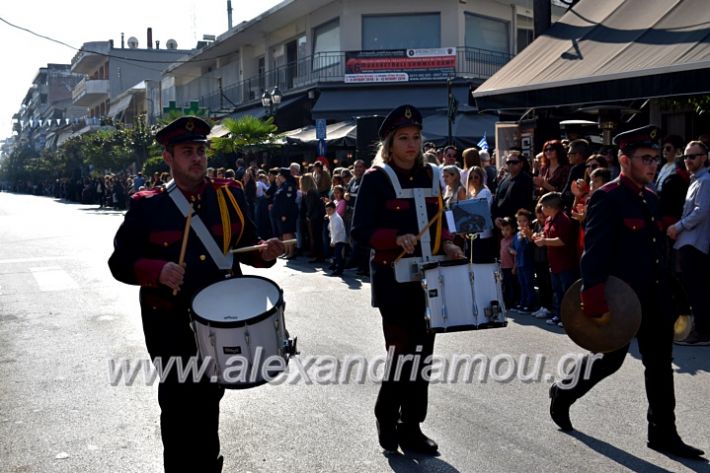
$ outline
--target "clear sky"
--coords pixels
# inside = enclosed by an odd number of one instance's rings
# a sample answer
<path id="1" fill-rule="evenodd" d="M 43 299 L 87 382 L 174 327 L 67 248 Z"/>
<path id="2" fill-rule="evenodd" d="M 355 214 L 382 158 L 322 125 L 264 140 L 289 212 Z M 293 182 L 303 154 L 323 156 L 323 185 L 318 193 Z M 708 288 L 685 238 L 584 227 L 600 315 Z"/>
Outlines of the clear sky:
<path id="1" fill-rule="evenodd" d="M 134 35 L 139 41 L 139 48 L 145 48 L 147 41 L 146 28 L 152 27 L 153 41 L 160 41 L 162 49 L 169 38 L 176 39 L 179 49 L 192 49 L 204 34 L 220 35 L 227 30 L 227 0 L 120 0 L 111 2 L 90 0 L 3 0 L 0 6 L 0 18 L 10 23 L 65 43 L 77 49 L 73 49 L 33 35 L 0 21 L 0 56 L 4 71 L 0 86 L 0 140 L 12 135 L 12 116 L 20 109 L 20 105 L 40 68 L 50 63 L 69 64 L 79 48 L 84 42 L 114 40 L 115 45 L 120 45 L 121 33 L 125 33 L 125 40 Z M 233 25 L 252 18 L 281 2 L 281 0 L 232 0 Z"/>

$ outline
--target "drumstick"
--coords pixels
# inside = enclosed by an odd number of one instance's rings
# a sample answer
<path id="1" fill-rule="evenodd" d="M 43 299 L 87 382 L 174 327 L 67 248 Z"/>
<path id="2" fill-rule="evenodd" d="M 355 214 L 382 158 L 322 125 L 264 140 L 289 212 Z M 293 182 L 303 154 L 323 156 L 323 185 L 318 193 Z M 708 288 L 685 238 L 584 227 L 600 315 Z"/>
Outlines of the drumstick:
<path id="1" fill-rule="evenodd" d="M 192 209 L 190 206 L 186 219 L 181 248 L 178 263 L 181 267 L 184 263 L 184 261 L 188 239 L 190 231 L 191 221 Z M 173 296 L 176 296 L 178 291 L 177 289 L 173 289 Z"/>
<path id="2" fill-rule="evenodd" d="M 416 236 L 416 241 L 420 241 L 423 236 L 436 221 L 442 216 L 443 212 L 443 208 L 440 208 L 437 212 L 435 216 L 424 226 Z M 400 254 L 395 260 L 394 263 L 397 263 L 407 252 L 403 250 Z"/>
<path id="3" fill-rule="evenodd" d="M 269 247 L 267 243 L 260 244 L 244 247 L 239 248 L 230 250 L 231 253 L 241 253 L 253 251 Z M 297 243 L 297 239 L 288 239 L 281 242 L 285 245 L 289 245 Z"/>

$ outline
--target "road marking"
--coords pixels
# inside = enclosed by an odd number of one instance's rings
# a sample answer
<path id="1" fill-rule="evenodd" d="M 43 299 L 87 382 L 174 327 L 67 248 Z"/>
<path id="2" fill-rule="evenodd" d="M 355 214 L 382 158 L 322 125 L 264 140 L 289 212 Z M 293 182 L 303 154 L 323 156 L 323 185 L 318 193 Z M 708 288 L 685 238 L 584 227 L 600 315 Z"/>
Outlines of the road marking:
<path id="1" fill-rule="evenodd" d="M 32 257 L 24 258 L 4 259 L 0 259 L 0 264 L 15 264 L 20 263 L 41 262 L 59 260 L 63 260 L 72 259 L 68 256 L 50 256 L 48 257 Z"/>
<path id="2" fill-rule="evenodd" d="M 67 289 L 75 289 L 79 287 L 69 274 L 58 266 L 46 266 L 48 267 L 29 268 L 39 287 L 42 292 L 66 290 Z"/>

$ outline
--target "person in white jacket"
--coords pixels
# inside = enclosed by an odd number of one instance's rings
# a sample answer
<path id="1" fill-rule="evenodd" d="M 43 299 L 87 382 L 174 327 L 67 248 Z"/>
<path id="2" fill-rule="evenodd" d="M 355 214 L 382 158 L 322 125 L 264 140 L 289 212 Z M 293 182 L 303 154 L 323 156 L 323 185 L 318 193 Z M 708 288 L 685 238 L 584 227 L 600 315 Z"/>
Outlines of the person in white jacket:
<path id="1" fill-rule="evenodd" d="M 347 241 L 347 235 L 344 222 L 342 218 L 336 211 L 336 204 L 332 201 L 326 204 L 326 213 L 329 221 L 328 225 L 330 236 L 330 245 L 333 250 L 333 272 L 329 275 L 334 276 L 339 276 L 343 274 L 344 266 L 344 252 Z"/>

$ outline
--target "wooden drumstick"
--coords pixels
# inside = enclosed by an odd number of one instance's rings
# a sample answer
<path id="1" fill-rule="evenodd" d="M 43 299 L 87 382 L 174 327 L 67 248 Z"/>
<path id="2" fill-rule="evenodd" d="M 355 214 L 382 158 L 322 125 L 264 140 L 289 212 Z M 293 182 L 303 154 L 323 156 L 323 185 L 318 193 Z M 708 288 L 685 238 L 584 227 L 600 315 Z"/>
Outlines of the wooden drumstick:
<path id="1" fill-rule="evenodd" d="M 416 236 L 416 241 L 420 241 L 423 236 L 436 221 L 442 216 L 443 212 L 443 208 L 440 208 L 437 212 L 435 216 L 424 226 Z M 403 250 L 400 254 L 395 260 L 394 263 L 398 262 L 407 252 Z"/>
<path id="2" fill-rule="evenodd" d="M 231 253 L 241 253 L 253 251 L 269 247 L 267 243 L 260 244 L 244 247 L 239 248 L 230 250 Z M 285 245 L 289 245 L 297 243 L 297 239 L 288 239 L 281 242 Z"/>
<path id="3" fill-rule="evenodd" d="M 178 263 L 181 267 L 184 263 L 185 256 L 190 229 L 191 225 L 192 207 L 190 207 L 186 220 L 185 225 L 182 242 Z M 177 289 L 173 289 L 173 296 L 176 296 L 178 291 Z"/>

